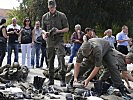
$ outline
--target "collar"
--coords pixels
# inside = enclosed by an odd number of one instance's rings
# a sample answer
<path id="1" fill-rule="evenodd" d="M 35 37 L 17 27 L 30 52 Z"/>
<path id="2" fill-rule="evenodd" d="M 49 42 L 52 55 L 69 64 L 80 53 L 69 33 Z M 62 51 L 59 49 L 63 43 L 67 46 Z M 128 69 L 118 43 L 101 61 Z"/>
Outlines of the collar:
<path id="1" fill-rule="evenodd" d="M 57 11 L 56 9 L 55 13 L 48 12 L 50 13 L 48 14 L 52 17 L 58 16 L 57 15 Z"/>

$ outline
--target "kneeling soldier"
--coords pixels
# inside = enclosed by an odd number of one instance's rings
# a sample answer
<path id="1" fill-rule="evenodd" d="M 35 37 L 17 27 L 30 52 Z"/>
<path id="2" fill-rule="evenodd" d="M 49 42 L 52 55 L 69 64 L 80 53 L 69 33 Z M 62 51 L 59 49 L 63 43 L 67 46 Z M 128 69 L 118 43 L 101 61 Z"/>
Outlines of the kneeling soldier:
<path id="1" fill-rule="evenodd" d="M 122 95 L 128 97 L 127 93 L 126 95 L 125 87 L 120 76 L 120 71 L 119 73 L 118 67 L 115 56 L 114 57 L 113 50 L 110 45 L 109 42 L 104 39 L 97 38 L 93 38 L 88 41 L 83 43 L 78 52 L 77 58 L 76 59 L 76 63 L 74 69 L 74 82 L 77 82 L 77 79 L 80 72 L 80 65 L 84 57 L 85 58 L 91 58 L 94 62 L 95 66 L 93 70 L 89 76 L 88 77 L 88 78 L 83 81 L 84 86 L 86 87 L 91 79 L 97 74 L 100 68 L 100 66 L 104 65 L 104 63 L 108 65 L 107 67 L 109 71 L 111 74 L 111 76 L 114 86 L 119 89 Z"/>

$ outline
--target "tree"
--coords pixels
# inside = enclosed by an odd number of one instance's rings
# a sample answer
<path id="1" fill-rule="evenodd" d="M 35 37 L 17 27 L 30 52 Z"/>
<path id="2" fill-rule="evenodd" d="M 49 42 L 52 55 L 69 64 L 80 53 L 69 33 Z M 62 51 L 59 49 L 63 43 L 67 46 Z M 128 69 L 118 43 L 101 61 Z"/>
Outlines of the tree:
<path id="1" fill-rule="evenodd" d="M 88 27 L 96 28 L 96 30 L 98 33 L 98 35 L 102 35 L 102 32 L 108 28 L 118 29 L 115 32 L 119 32 L 122 26 L 126 24 L 128 27 L 129 25 L 129 32 L 131 32 L 132 26 L 130 22 L 131 21 L 133 20 L 133 1 L 131 0 L 56 0 L 58 10 L 64 12 L 67 16 L 69 22 L 70 28 L 70 32 L 73 32 L 75 24 L 81 24 L 83 32 L 85 28 Z M 48 11 L 47 4 L 47 0 L 23 0 L 23 1 L 18 9 L 15 9 L 9 13 L 11 17 L 12 16 L 16 16 L 19 20 L 20 23 L 22 23 L 22 20 L 27 16 L 31 18 L 34 25 L 34 21 L 37 20 L 41 21 L 42 15 Z M 118 26 L 115 28 L 113 27 Z M 114 33 L 116 34 L 118 33 Z M 130 33 L 129 35 L 131 35 Z"/>

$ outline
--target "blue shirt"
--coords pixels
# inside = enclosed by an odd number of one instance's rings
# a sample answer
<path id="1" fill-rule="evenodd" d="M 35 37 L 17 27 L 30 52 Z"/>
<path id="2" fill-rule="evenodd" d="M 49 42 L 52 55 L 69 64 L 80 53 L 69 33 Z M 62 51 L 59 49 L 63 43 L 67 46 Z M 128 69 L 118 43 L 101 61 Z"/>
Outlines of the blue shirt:
<path id="1" fill-rule="evenodd" d="M 116 35 L 116 40 L 124 40 L 129 38 L 126 33 L 125 33 L 122 31 Z M 116 45 L 121 45 L 128 46 L 128 44 L 129 46 L 128 41 L 124 41 L 124 42 L 119 43 Z"/>
<path id="2" fill-rule="evenodd" d="M 114 43 L 116 43 L 115 37 L 111 35 L 112 36 L 107 36 L 107 35 L 102 38 L 107 39 L 105 40 L 109 41 L 110 45 L 114 48 L 115 48 L 114 45 Z"/>

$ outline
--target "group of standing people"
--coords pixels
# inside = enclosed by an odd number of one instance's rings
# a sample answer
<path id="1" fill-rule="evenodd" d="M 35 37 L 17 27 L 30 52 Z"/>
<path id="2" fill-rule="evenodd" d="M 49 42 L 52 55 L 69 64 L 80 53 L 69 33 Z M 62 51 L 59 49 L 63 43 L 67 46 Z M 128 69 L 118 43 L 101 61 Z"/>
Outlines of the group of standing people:
<path id="1" fill-rule="evenodd" d="M 6 20 L 4 19 L 1 20 L 1 24 L 0 33 L 1 38 L 5 39 L 5 41 L 1 41 L 0 43 L 1 43 L 1 62 L 0 66 L 2 66 L 2 62 L 4 58 L 6 50 L 7 50 L 7 64 L 11 64 L 12 61 L 11 60 L 12 50 L 14 50 L 14 62 L 18 62 L 19 56 L 18 57 L 19 47 L 19 42 L 22 42 L 21 43 L 22 61 L 22 65 L 25 66 L 29 67 L 27 68 L 32 68 L 34 67 L 34 63 L 35 53 L 36 55 L 36 68 L 44 67 L 43 66 L 44 57 L 45 57 L 46 65 L 47 65 L 46 48 L 46 42 L 43 30 L 40 27 L 40 22 L 38 21 L 35 22 L 35 27 L 32 27 L 31 24 L 31 20 L 29 18 L 25 18 L 23 22 L 23 27 L 21 27 L 17 24 L 17 20 L 16 18 L 12 18 L 12 24 L 8 25 L 7 27 L 5 26 L 6 22 Z M 42 48 L 42 56 L 40 64 L 39 65 L 40 51 Z M 7 40 L 8 38 L 8 42 L 7 44 Z M 27 63 L 26 65 L 26 61 L 27 59 Z M 38 39 L 39 38 L 41 39 Z M 19 40 L 20 38 L 20 41 Z"/>

